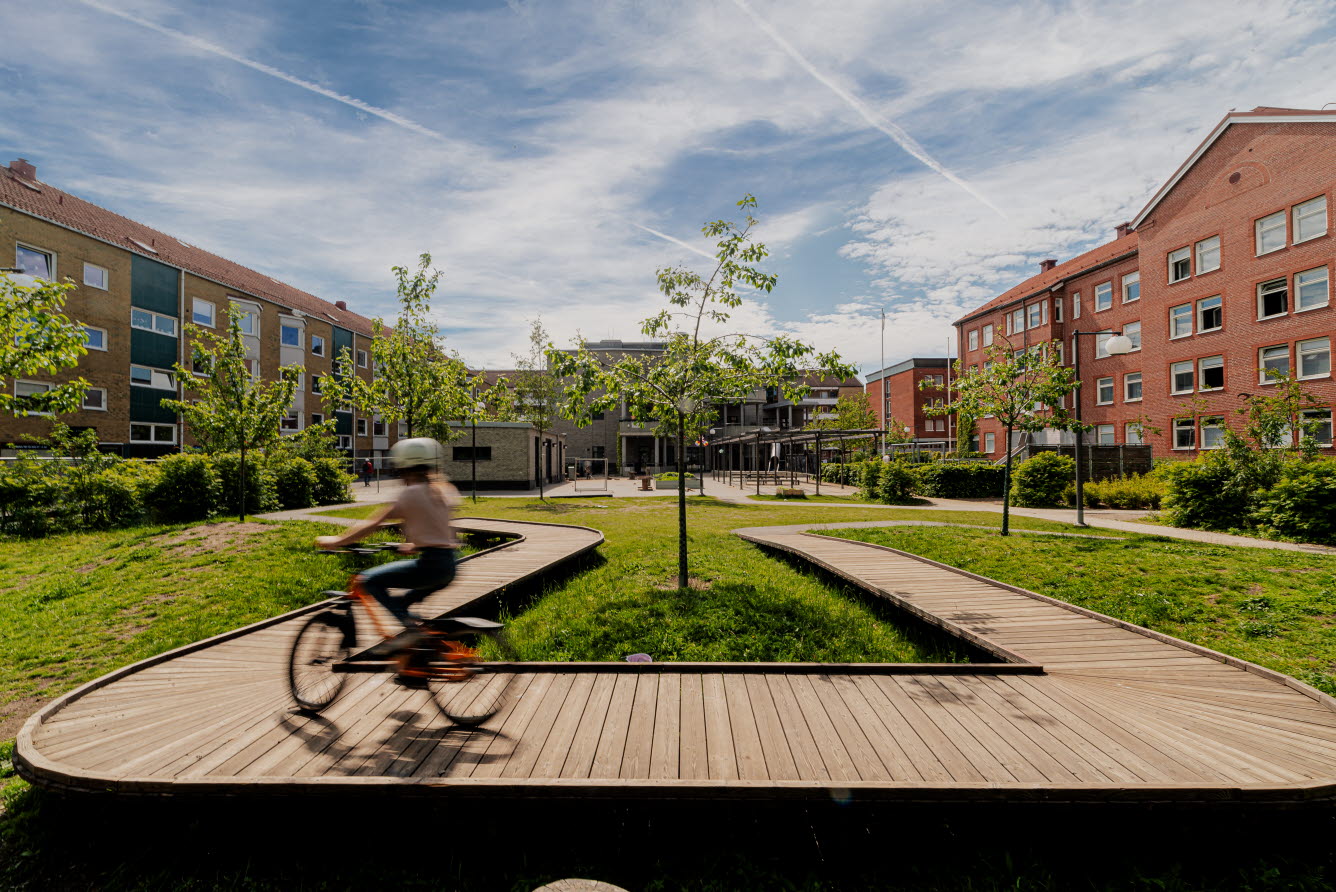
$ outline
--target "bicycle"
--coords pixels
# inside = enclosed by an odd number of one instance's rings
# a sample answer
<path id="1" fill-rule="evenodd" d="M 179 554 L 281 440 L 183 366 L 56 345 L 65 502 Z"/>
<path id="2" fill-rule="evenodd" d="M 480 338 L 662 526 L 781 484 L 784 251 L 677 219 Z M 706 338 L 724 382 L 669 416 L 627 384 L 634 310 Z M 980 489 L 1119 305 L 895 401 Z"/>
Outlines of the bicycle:
<path id="1" fill-rule="evenodd" d="M 430 690 L 441 712 L 455 724 L 474 727 L 499 712 L 513 695 L 515 673 L 500 674 L 479 659 L 478 651 L 466 645 L 463 640 L 483 636 L 495 642 L 505 656 L 512 654 L 501 623 L 474 617 L 448 616 L 423 621 L 417 628 L 394 634 L 378 614 L 379 605 L 372 609 L 373 598 L 362 589 L 354 575 L 346 592 L 324 591 L 334 602 L 308 619 L 293 642 L 288 669 L 290 691 L 301 712 L 320 713 L 337 699 L 351 673 L 394 672 L 410 686 L 422 686 Z M 358 651 L 356 619 L 353 608 L 358 602 L 381 640 Z M 397 543 L 328 549 L 329 553 L 373 554 L 398 548 Z"/>

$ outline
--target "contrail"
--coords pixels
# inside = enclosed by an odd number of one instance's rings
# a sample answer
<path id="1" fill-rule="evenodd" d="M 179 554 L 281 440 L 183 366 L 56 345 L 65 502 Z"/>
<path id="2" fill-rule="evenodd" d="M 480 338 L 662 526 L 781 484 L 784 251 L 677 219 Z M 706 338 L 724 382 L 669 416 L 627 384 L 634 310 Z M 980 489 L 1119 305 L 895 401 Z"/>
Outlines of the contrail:
<path id="1" fill-rule="evenodd" d="M 675 244 L 685 249 L 708 259 L 713 260 L 717 259 L 715 256 L 701 249 L 697 248 L 674 237 L 638 223 L 627 220 L 630 224 L 642 230 L 660 238 Z"/>
<path id="2" fill-rule="evenodd" d="M 448 139 L 444 135 L 407 118 L 349 96 L 343 95 L 265 64 L 249 59 L 211 42 L 161 25 L 95 0 L 77 0 L 83 5 L 130 22 L 163 35 L 179 40 L 196 49 L 222 57 L 257 71 L 377 117 L 419 134 L 441 140 Z"/>
<path id="3" fill-rule="evenodd" d="M 733 0 L 734 4 L 746 14 L 780 48 L 817 81 L 828 88 L 853 109 L 871 126 L 889 137 L 903 149 L 922 163 L 962 189 L 1005 219 L 1007 215 L 980 192 L 945 167 L 935 159 L 902 128 L 881 118 L 856 97 L 852 95 L 817 70 L 804 56 L 753 10 L 745 0 Z"/>

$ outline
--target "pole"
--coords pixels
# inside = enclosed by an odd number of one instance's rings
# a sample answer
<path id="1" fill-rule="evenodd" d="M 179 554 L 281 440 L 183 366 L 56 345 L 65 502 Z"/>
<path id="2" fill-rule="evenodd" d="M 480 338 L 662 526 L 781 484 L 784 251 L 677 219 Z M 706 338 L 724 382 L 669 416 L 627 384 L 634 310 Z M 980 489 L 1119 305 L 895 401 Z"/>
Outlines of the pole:
<path id="1" fill-rule="evenodd" d="M 1073 335 L 1073 359 L 1075 383 L 1074 388 L 1074 413 L 1076 422 L 1075 437 L 1075 456 L 1076 460 L 1075 477 L 1076 499 L 1076 525 L 1082 527 L 1086 526 L 1083 513 L 1083 481 L 1081 457 L 1081 450 L 1083 438 L 1080 391 L 1081 386 L 1079 366 L 1080 360 L 1080 330 L 1074 330 Z"/>
<path id="2" fill-rule="evenodd" d="M 821 454 L 821 436 L 818 429 L 815 440 L 816 456 L 816 468 L 815 495 L 820 496 L 820 487 L 822 475 Z"/>
<path id="3" fill-rule="evenodd" d="M 761 433 L 758 429 L 756 436 L 755 454 L 756 490 L 756 495 L 761 495 L 761 473 L 760 468 L 761 458 L 760 454 L 761 444 Z"/>
<path id="4" fill-rule="evenodd" d="M 888 409 L 888 402 L 886 385 L 884 348 L 885 312 L 883 307 L 880 312 L 880 375 L 881 428 L 885 429 L 887 425 Z"/>
<path id="5" fill-rule="evenodd" d="M 477 455 L 476 430 L 476 412 L 472 421 L 472 437 L 471 458 L 472 462 L 471 485 L 472 501 L 476 503 L 477 499 L 476 485 Z"/>

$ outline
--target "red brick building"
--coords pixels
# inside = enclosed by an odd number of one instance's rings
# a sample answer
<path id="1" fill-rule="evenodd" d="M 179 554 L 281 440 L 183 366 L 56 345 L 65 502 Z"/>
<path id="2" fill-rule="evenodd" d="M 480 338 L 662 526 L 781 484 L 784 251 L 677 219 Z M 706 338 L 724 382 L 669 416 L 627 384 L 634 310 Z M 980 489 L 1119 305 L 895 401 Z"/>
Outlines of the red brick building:
<path id="1" fill-rule="evenodd" d="M 956 322 L 963 365 L 978 366 L 988 345 L 1001 339 L 1016 349 L 1056 338 L 1069 365 L 1079 340 L 1084 420 L 1096 426 L 1090 441 L 1107 445 L 1148 442 L 1158 456 L 1192 456 L 1219 443 L 1222 426 L 1236 424 L 1243 396 L 1267 391 L 1267 367 L 1292 373 L 1323 405 L 1311 413 L 1322 425 L 1319 440 L 1332 449 L 1331 406 L 1336 403 L 1330 359 L 1336 318 L 1331 302 L 1334 248 L 1331 217 L 1336 177 L 1336 112 L 1261 108 L 1227 115 L 1130 224 L 1119 226 L 1116 239 L 1062 264 L 1044 260 L 1039 273 Z M 1003 454 L 1002 429 L 989 418 L 978 425 L 978 448 L 998 458 Z M 1135 348 L 1124 356 L 1107 356 L 1102 342 L 1117 331 L 1129 335 Z M 1075 330 L 1104 336 L 1076 338 Z"/>
<path id="2" fill-rule="evenodd" d="M 948 399 L 948 359 L 939 358 L 913 358 L 870 374 L 864 387 L 881 428 L 885 430 L 890 422 L 901 424 L 915 441 L 947 443 L 954 435 L 954 426 L 951 417 L 929 415 L 924 408 L 945 403 Z"/>

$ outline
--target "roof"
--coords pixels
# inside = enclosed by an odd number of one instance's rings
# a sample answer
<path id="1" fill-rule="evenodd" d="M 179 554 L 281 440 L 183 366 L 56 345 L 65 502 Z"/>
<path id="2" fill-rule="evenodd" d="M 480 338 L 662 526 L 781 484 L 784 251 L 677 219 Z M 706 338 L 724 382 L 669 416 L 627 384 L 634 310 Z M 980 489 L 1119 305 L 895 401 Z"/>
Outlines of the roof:
<path id="1" fill-rule="evenodd" d="M 835 376 L 823 375 L 813 371 L 803 373 L 798 383 L 805 386 L 825 388 L 838 387 L 856 387 L 861 388 L 864 384 L 855 376 L 840 378 Z"/>
<path id="2" fill-rule="evenodd" d="M 1336 110 L 1295 109 L 1263 106 L 1255 108 L 1249 112 L 1238 112 L 1232 111 L 1225 116 L 1163 186 L 1155 194 L 1132 222 L 1133 227 L 1141 225 L 1150 214 L 1206 152 L 1225 132 L 1231 125 L 1240 124 L 1316 123 L 1336 123 Z"/>
<path id="3" fill-rule="evenodd" d="M 912 358 L 878 371 L 870 373 L 865 377 L 868 384 L 884 377 L 890 377 L 915 368 L 946 368 L 949 363 L 949 359 L 945 357 L 929 357 L 925 358 Z"/>
<path id="4" fill-rule="evenodd" d="M 0 165 L 0 205 L 84 234 L 120 248 L 218 283 L 248 295 L 264 299 L 287 308 L 304 312 L 366 336 L 372 336 L 373 325 L 370 319 L 336 306 L 332 303 L 79 198 L 29 176 L 20 176 L 14 169 L 31 171 L 29 164 L 16 162 L 11 169 Z"/>
<path id="5" fill-rule="evenodd" d="M 954 324 L 958 325 L 979 315 L 1021 299 L 1039 294 L 1068 279 L 1077 276 L 1137 251 L 1138 237 L 1134 231 L 1124 235 L 1028 279 L 957 320 Z"/>

